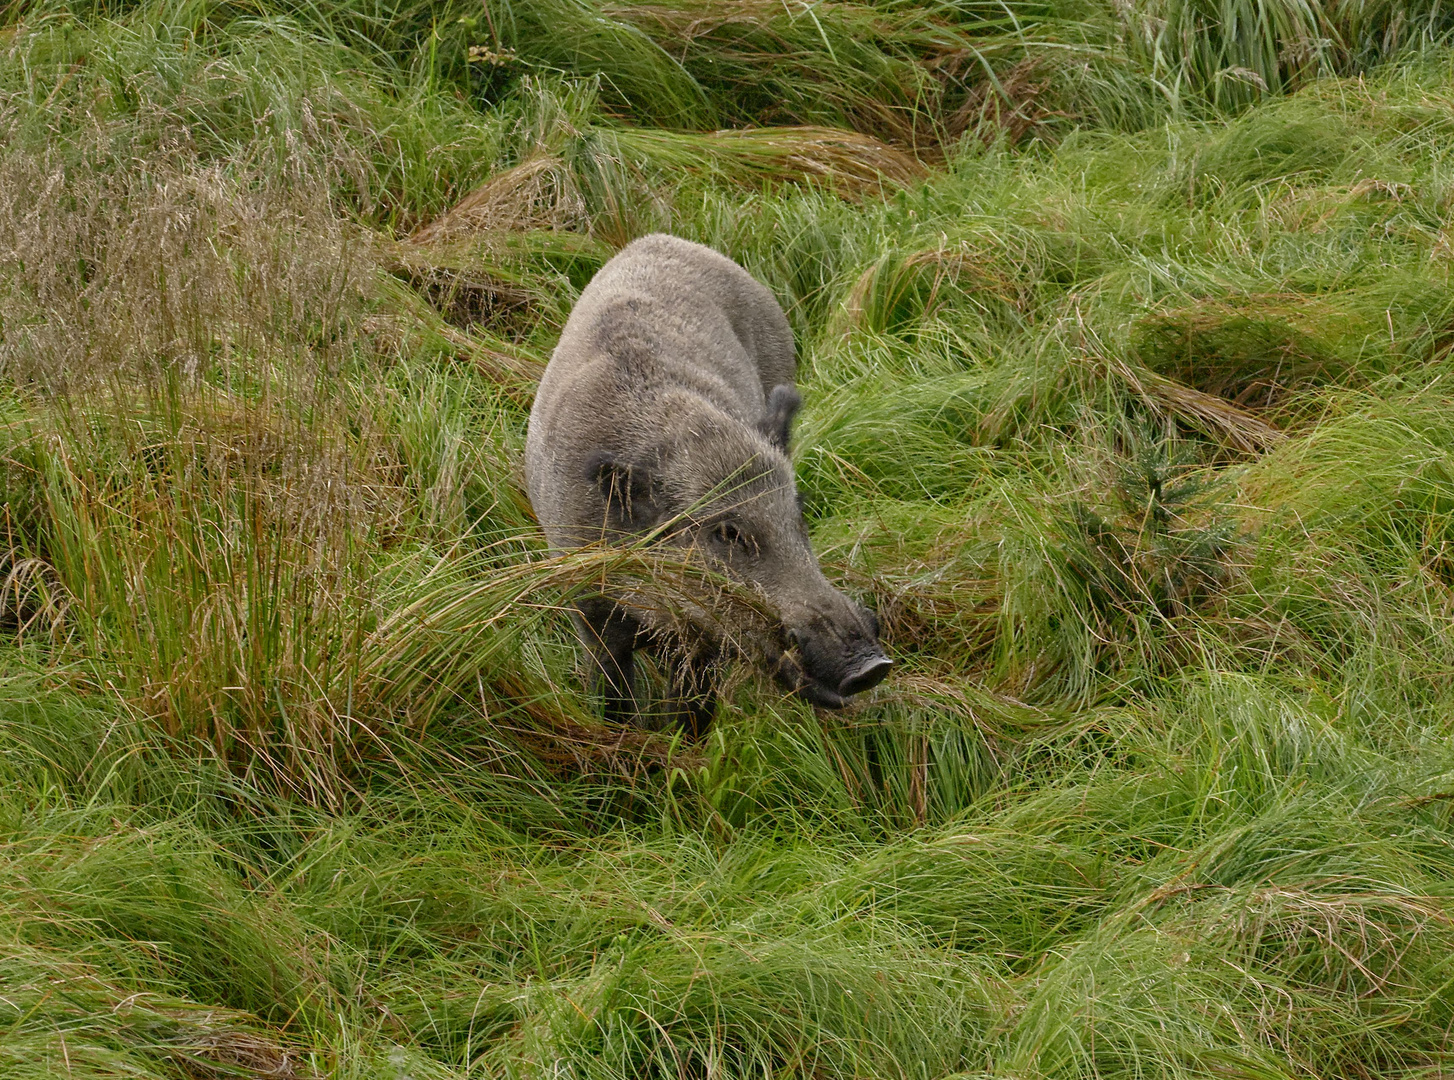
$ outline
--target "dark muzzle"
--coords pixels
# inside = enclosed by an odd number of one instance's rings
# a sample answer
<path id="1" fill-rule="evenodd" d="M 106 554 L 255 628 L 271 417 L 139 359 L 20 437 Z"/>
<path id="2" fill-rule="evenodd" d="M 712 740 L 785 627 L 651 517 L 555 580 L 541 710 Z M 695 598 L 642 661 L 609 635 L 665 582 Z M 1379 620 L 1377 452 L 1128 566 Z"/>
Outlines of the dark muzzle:
<path id="1" fill-rule="evenodd" d="M 797 653 L 783 653 L 776 663 L 776 674 L 780 681 L 799 696 L 821 707 L 837 709 L 846 706 L 848 698 L 876 686 L 887 676 L 894 663 L 875 644 L 852 658 L 845 669 L 839 664 L 828 662 L 799 635 L 790 635 L 799 646 Z"/>
<path id="2" fill-rule="evenodd" d="M 874 687 L 886 677 L 892 665 L 892 660 L 880 653 L 870 657 L 858 664 L 840 683 L 837 692 L 841 697 L 846 698 Z"/>

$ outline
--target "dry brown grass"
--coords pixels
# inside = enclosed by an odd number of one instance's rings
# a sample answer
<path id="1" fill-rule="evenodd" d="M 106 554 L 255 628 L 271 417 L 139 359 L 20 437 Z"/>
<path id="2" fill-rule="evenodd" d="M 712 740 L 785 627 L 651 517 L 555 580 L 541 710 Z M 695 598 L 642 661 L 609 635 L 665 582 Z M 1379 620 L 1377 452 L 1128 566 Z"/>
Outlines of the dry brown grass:
<path id="1" fill-rule="evenodd" d="M 1240 453 L 1256 455 L 1284 441 L 1284 433 L 1262 418 L 1233 402 L 1130 364 L 1119 358 L 1107 359 L 1107 370 L 1122 380 L 1154 414 L 1173 419 L 1212 440 Z"/>
<path id="2" fill-rule="evenodd" d="M 326 191 L 305 186 L 285 188 L 164 157 L 133 171 L 78 173 L 61 159 L 9 153 L 0 158 L 0 285 L 6 292 L 5 332 L 0 339 L 0 369 L 11 379 L 61 392 L 82 389 L 113 377 L 150 379 L 169 371 L 188 379 L 206 378 L 249 364 L 254 374 L 321 377 L 342 362 L 364 303 L 373 265 L 368 237 L 333 213 Z"/>
<path id="3" fill-rule="evenodd" d="M 413 232 L 408 239 L 411 244 L 427 245 L 484 232 L 503 230 L 523 231 L 533 229 L 563 230 L 588 228 L 590 223 L 589 207 L 567 164 L 559 155 L 541 149 L 519 164 L 499 172 L 461 199 L 447 211 Z"/>
<path id="4" fill-rule="evenodd" d="M 983 80 L 967 96 L 963 103 L 948 120 L 947 133 L 952 137 L 966 132 L 977 133 L 984 142 L 1002 137 L 1013 146 L 1029 135 L 1042 131 L 1048 124 L 1069 116 L 1064 109 L 1058 107 L 1057 94 L 1044 57 L 1032 57 L 1018 62 L 993 81 Z"/>

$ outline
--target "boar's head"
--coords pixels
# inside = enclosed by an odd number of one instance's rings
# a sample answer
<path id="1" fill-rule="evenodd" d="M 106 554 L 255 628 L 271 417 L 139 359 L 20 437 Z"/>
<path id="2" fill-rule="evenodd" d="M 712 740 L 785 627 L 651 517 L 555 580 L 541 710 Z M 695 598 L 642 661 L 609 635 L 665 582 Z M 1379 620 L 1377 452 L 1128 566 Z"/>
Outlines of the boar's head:
<path id="1" fill-rule="evenodd" d="M 700 398 L 662 402 L 659 415 L 671 418 L 646 441 L 650 447 L 629 456 L 598 451 L 587 461 L 586 479 L 600 491 L 606 531 L 617 536 L 654 536 L 759 593 L 777 623 L 766 631 L 769 640 L 753 642 L 786 687 L 818 705 L 837 708 L 853 695 L 877 685 L 893 665 L 879 645 L 876 615 L 835 589 L 824 576 L 811 547 L 787 451 L 790 425 L 800 400 L 792 386 L 778 386 L 769 397 L 765 418 L 753 425 L 701 405 Z"/>

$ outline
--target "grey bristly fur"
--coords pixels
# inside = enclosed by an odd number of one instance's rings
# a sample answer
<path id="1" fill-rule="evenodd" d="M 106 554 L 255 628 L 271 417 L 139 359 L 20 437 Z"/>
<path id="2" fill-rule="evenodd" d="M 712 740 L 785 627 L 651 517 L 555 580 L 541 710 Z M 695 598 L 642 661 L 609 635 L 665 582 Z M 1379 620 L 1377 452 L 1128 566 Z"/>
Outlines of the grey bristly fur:
<path id="1" fill-rule="evenodd" d="M 832 588 L 821 573 L 808 540 L 787 455 L 790 424 L 801 400 L 793 385 L 795 358 L 791 329 L 772 294 L 734 262 L 706 247 L 660 233 L 637 240 L 612 259 L 583 290 L 537 391 L 526 442 L 526 474 L 530 500 L 553 549 L 567 550 L 594 543 L 630 542 L 663 526 L 663 542 L 691 548 L 728 575 L 756 587 L 779 619 L 756 649 L 791 688 L 824 705 L 841 705 L 845 696 L 876 682 L 889 663 L 878 647 L 874 617 Z M 601 594 L 578 602 L 577 627 L 603 685 L 609 716 L 628 719 L 635 711 L 631 657 L 638 646 L 665 647 L 674 670 L 672 712 L 697 736 L 709 725 L 715 703 L 715 670 L 723 642 L 713 632 L 683 633 L 680 622 L 656 622 L 650 613 Z M 785 651 L 790 639 L 799 647 L 795 657 Z"/>

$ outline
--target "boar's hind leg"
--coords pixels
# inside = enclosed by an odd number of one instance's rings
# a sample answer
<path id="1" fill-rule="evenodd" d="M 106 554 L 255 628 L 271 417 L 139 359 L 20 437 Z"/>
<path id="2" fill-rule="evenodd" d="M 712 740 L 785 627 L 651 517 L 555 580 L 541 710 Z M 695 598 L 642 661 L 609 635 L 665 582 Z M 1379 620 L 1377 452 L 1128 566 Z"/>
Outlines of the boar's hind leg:
<path id="1" fill-rule="evenodd" d="M 677 653 L 671 656 L 671 684 L 672 698 L 667 707 L 668 714 L 678 722 L 689 740 L 696 742 L 705 736 L 715 716 L 717 701 L 717 655 L 714 651 L 704 650 L 694 653 Z"/>
<path id="2" fill-rule="evenodd" d="M 633 655 L 641 628 L 636 620 L 607 598 L 598 597 L 578 602 L 577 631 L 590 657 L 594 680 L 604 699 L 606 720 L 627 721 L 635 719 L 636 705 L 633 683 Z"/>

